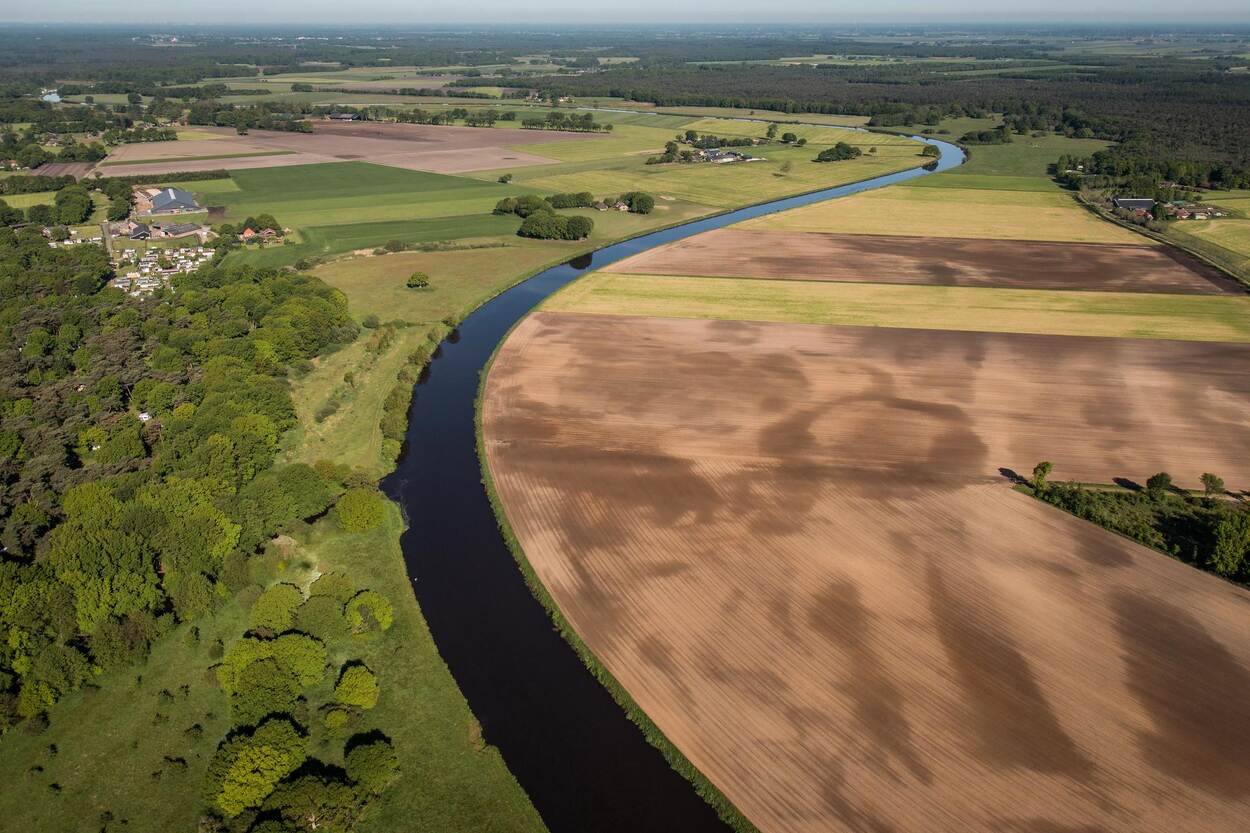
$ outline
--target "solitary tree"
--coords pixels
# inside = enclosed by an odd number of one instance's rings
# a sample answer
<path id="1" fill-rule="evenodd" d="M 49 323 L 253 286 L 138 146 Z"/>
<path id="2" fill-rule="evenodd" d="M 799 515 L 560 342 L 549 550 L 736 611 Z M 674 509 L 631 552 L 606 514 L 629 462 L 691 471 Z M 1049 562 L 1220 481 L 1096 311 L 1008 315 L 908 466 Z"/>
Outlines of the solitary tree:
<path id="1" fill-rule="evenodd" d="M 1163 497 L 1172 485 L 1172 477 L 1166 472 L 1159 472 L 1149 478 L 1146 484 L 1146 488 L 1151 498 L 1157 500 Z"/>
<path id="2" fill-rule="evenodd" d="M 1052 469 L 1052 464 L 1048 461 L 1041 461 L 1033 468 L 1032 477 L 1030 483 L 1034 489 L 1040 492 L 1045 490 L 1047 485 L 1047 478 Z"/>
<path id="3" fill-rule="evenodd" d="M 423 272 L 418 271 L 411 274 L 407 280 L 406 287 L 413 289 L 429 288 L 429 275 Z"/>
<path id="4" fill-rule="evenodd" d="M 766 131 L 766 137 L 769 139 L 773 139 L 777 136 L 778 128 L 776 123 L 770 123 Z"/>
<path id="5" fill-rule="evenodd" d="M 1212 473 L 1205 473 L 1201 475 L 1201 482 L 1203 486 L 1206 497 L 1211 498 L 1217 495 L 1222 495 L 1225 490 L 1225 484 L 1222 478 Z"/>

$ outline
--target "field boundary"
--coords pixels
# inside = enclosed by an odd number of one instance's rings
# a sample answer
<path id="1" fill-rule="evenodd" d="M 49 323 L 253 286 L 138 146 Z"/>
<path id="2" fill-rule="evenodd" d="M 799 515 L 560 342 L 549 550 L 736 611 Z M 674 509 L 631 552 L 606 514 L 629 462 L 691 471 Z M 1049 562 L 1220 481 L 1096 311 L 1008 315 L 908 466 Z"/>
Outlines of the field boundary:
<path id="1" fill-rule="evenodd" d="M 591 650 L 568 621 L 533 568 L 514 532 L 496 488 L 485 447 L 483 409 L 486 383 L 499 352 L 515 328 L 528 319 L 528 314 L 518 319 L 498 343 L 480 374 L 474 409 L 475 440 L 482 473 L 482 485 L 495 516 L 499 531 L 533 597 L 540 603 L 564 640 L 572 648 L 586 668 L 607 691 L 631 722 L 637 726 L 648 743 L 660 751 L 671 768 L 690 782 L 699 796 L 714 809 L 720 818 L 738 833 L 760 833 L 759 829 L 681 752 L 637 703 L 623 686 Z"/>

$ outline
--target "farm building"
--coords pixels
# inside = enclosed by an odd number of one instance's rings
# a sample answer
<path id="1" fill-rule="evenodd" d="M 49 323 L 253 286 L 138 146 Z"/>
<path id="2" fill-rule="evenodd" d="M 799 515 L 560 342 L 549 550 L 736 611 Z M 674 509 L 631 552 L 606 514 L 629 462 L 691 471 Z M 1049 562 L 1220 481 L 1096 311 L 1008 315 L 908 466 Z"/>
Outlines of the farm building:
<path id="1" fill-rule="evenodd" d="M 154 214 L 169 213 L 179 213 L 200 211 L 201 207 L 190 192 L 177 188 L 169 187 L 159 190 L 150 197 L 151 207 L 150 212 Z"/>
<path id="2" fill-rule="evenodd" d="M 330 120 L 363 120 L 363 116 L 358 113 L 337 112 L 333 112 L 327 115 Z"/>
<path id="3" fill-rule="evenodd" d="M 140 223 L 136 223 L 131 230 L 129 236 L 130 240 L 148 240 L 151 236 L 151 232 L 148 225 Z"/>
<path id="4" fill-rule="evenodd" d="M 1152 212 L 1155 206 L 1155 200 L 1148 198 L 1117 198 L 1113 200 L 1115 207 L 1131 211 L 1137 211 Z"/>
<path id="5" fill-rule="evenodd" d="M 151 227 L 153 232 L 158 236 L 166 238 L 175 238 L 182 237 L 197 233 L 202 229 L 201 225 L 194 223 L 165 223 L 161 224 L 155 224 Z"/>

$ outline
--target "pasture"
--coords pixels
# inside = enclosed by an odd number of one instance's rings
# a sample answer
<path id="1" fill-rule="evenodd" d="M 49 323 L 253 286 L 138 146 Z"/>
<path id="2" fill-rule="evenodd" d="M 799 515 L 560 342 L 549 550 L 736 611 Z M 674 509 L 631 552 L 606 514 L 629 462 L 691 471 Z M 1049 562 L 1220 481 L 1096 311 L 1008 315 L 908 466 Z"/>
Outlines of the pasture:
<path id="1" fill-rule="evenodd" d="M 482 407 L 485 456 L 512 528 L 528 560 L 572 626 L 663 732 L 764 832 L 794 833 L 839 830 L 1239 830 L 1250 764 L 1250 648 L 1243 625 L 1250 593 L 1015 493 L 998 472 L 1051 458 L 1064 479 L 1142 478 L 1163 468 L 1192 484 L 1200 471 L 1244 471 L 1250 455 L 1243 415 L 1250 402 L 1246 346 L 543 313 L 523 321 L 500 350 L 487 379 Z"/>
<path id="2" fill-rule="evenodd" d="M 1150 240 L 1103 221 L 1079 205 L 1071 194 L 1011 190 L 948 188 L 881 189 L 755 219 L 742 224 L 743 228 L 789 231 L 806 231 L 860 234 L 918 236 L 1150 245 Z"/>

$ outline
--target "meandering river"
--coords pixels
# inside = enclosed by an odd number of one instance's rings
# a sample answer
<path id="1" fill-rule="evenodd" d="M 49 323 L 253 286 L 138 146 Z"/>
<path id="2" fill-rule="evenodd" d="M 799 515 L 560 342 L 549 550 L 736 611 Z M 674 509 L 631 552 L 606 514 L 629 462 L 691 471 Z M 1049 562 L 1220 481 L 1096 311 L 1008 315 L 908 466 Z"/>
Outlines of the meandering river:
<path id="1" fill-rule="evenodd" d="M 482 727 L 485 740 L 495 746 L 553 833 L 619 833 L 724 831 L 728 828 L 686 779 L 673 770 L 582 663 L 529 590 L 500 533 L 483 485 L 476 445 L 475 406 L 480 373 L 512 326 L 545 298 L 583 273 L 663 244 L 754 217 L 877 188 L 956 167 L 966 155 L 953 144 L 923 138 L 943 152 L 936 164 L 736 210 L 624 241 L 541 272 L 493 298 L 471 314 L 443 344 L 418 383 L 410 409 L 405 451 L 395 471 L 382 482 L 382 489 L 402 506 L 409 525 L 401 541 L 409 578 L 439 650 Z"/>

